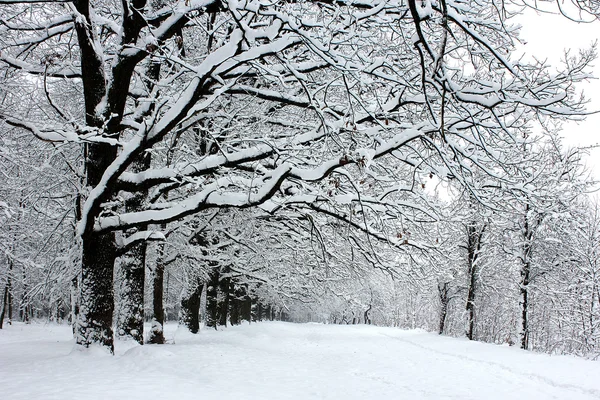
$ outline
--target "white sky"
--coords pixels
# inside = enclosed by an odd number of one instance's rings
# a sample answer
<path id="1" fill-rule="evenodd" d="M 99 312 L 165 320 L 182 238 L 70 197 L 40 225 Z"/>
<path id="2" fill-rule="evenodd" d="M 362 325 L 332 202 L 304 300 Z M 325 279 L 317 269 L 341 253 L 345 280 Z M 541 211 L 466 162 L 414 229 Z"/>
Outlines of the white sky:
<path id="1" fill-rule="evenodd" d="M 564 49 L 572 49 L 575 55 L 579 49 L 589 48 L 596 41 L 600 42 L 600 21 L 589 23 L 578 23 L 556 14 L 538 13 L 529 9 L 519 21 L 522 26 L 521 37 L 526 43 L 524 50 L 527 56 L 531 55 L 539 59 L 547 59 L 553 65 L 557 65 L 564 54 Z M 585 121 L 566 123 L 563 128 L 564 143 L 569 147 L 578 146 L 590 146 L 600 143 L 600 113 L 588 116 Z M 588 111 L 600 111 L 600 79 L 595 79 L 579 86 L 578 89 L 583 91 L 586 98 L 590 99 Z M 589 152 L 586 162 L 596 178 L 600 180 L 600 149 L 594 149 Z M 596 77 L 600 78 L 600 60 L 596 60 L 592 72 Z"/>

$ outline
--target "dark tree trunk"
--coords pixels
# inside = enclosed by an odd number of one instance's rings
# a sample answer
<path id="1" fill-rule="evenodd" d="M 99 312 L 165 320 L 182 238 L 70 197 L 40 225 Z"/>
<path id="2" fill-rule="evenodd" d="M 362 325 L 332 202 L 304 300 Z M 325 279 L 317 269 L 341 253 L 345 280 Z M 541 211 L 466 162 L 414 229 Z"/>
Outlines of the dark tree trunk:
<path id="1" fill-rule="evenodd" d="M 25 267 L 23 267 L 22 272 L 22 276 L 23 288 L 20 301 L 19 308 L 19 317 L 22 322 L 29 323 L 30 321 L 28 310 L 28 303 L 29 303 L 27 295 L 28 291 L 27 278 Z"/>
<path id="2" fill-rule="evenodd" d="M 242 300 L 241 311 L 241 319 L 246 321 L 250 323 L 251 321 L 252 323 L 252 301 L 251 297 L 247 294 L 247 291 L 244 287 L 244 295 Z"/>
<path id="3" fill-rule="evenodd" d="M 265 305 L 263 309 L 264 315 L 264 319 L 268 321 L 269 320 L 271 320 L 271 306 L 269 305 Z"/>
<path id="4" fill-rule="evenodd" d="M 83 246 L 81 292 L 77 338 L 77 343 L 87 347 L 93 343 L 98 343 L 108 348 L 114 353 L 113 334 L 112 328 L 114 305 L 113 278 L 113 269 L 116 253 L 114 233 L 106 233 L 100 234 L 92 232 L 86 235 L 83 240 Z"/>
<path id="5" fill-rule="evenodd" d="M 229 313 L 230 323 L 233 325 L 239 325 L 241 321 L 241 316 L 243 304 L 244 292 L 231 281 L 229 291 L 232 295 L 230 300 Z"/>
<path id="6" fill-rule="evenodd" d="M 529 294 L 529 286 L 531 282 L 531 262 L 532 256 L 534 235 L 543 220 L 543 214 L 538 214 L 531 210 L 529 204 L 527 204 L 524 211 L 524 223 L 522 233 L 522 253 L 520 257 L 521 264 L 521 271 L 520 294 L 521 318 L 520 347 L 526 350 L 530 347 L 529 312 L 530 303 Z"/>
<path id="7" fill-rule="evenodd" d="M 440 299 L 441 307 L 439 326 L 438 332 L 440 335 L 444 333 L 445 326 L 449 301 L 449 294 L 448 296 L 449 288 L 449 283 L 446 282 L 442 284 L 438 284 L 438 290 Z"/>
<path id="8" fill-rule="evenodd" d="M 120 315 L 118 321 L 118 335 L 124 337 L 130 337 L 140 344 L 144 342 L 143 328 L 144 322 L 144 290 L 146 247 L 146 242 L 141 242 L 130 247 L 121 259 L 121 265 L 123 281 L 121 285 L 121 300 Z"/>
<path id="9" fill-rule="evenodd" d="M 468 325 L 466 335 L 469 340 L 474 340 L 475 315 L 475 299 L 478 274 L 478 260 L 482 244 L 482 238 L 485 228 L 485 224 L 479 229 L 476 223 L 472 223 L 467 226 L 467 251 L 468 277 L 469 281 L 468 284 L 466 308 L 468 320 Z"/>
<path id="10" fill-rule="evenodd" d="M 82 254 L 80 300 L 77 325 L 76 342 L 86 347 L 96 342 L 114 352 L 114 347 L 112 326 L 114 305 L 113 282 L 113 271 L 116 254 L 115 233 L 97 233 L 93 231 L 94 217 L 100 212 L 98 203 L 88 209 L 88 215 L 79 215 L 78 221 L 85 217 L 86 230 L 82 233 Z M 79 14 L 75 26 L 81 57 L 81 65 L 86 124 L 91 127 L 105 129 L 105 116 L 118 124 L 118 120 L 112 116 L 114 109 L 99 110 L 98 106 L 103 103 L 106 94 L 106 84 L 103 61 L 96 53 L 94 33 L 91 22 L 89 0 L 77 0 L 73 3 Z M 90 190 L 98 185 L 106 169 L 116 157 L 116 147 L 106 144 L 86 144 L 84 159 L 86 179 L 85 185 Z M 127 93 L 129 82 L 118 86 Z M 106 200 L 110 194 L 106 190 L 105 198 L 100 200 Z M 105 115 L 99 115 L 99 111 L 103 111 Z"/>
<path id="11" fill-rule="evenodd" d="M 2 330 L 4 321 L 6 309 L 7 309 L 8 297 L 9 290 L 8 284 L 8 282 L 5 287 L 3 296 L 2 301 L 2 310 L 0 313 L 0 330 L 1 328 Z"/>
<path id="12" fill-rule="evenodd" d="M 220 272 L 218 268 L 214 268 L 210 271 L 209 278 L 209 282 L 207 283 L 206 302 L 206 323 L 207 327 L 211 327 L 217 329 L 218 324 L 220 319 L 219 313 L 218 288 L 219 288 Z"/>
<path id="13" fill-rule="evenodd" d="M 371 324 L 371 320 L 369 316 L 369 313 L 372 308 L 372 307 L 371 303 L 366 311 L 365 309 L 364 315 L 364 319 L 365 323 L 366 324 L 370 325 Z"/>
<path id="14" fill-rule="evenodd" d="M 190 332 L 195 334 L 199 332 L 200 326 L 200 305 L 203 286 L 200 281 L 196 281 L 195 287 L 190 288 L 190 293 L 181 300 L 181 322 L 188 328 Z"/>
<path id="15" fill-rule="evenodd" d="M 475 317 L 474 312 L 475 290 L 475 282 L 476 284 L 475 274 L 470 273 L 470 278 L 468 291 L 467 296 L 467 302 L 466 307 L 468 322 L 467 332 L 466 335 L 469 340 L 473 340 L 474 336 L 474 329 Z"/>
<path id="16" fill-rule="evenodd" d="M 159 254 L 154 271 L 153 278 L 153 283 L 152 287 L 153 291 L 153 313 L 151 330 L 149 336 L 148 343 L 157 344 L 165 344 L 164 331 L 164 322 L 165 318 L 163 302 L 164 286 L 164 275 L 165 267 L 163 259 L 164 244 L 160 244 Z"/>
<path id="17" fill-rule="evenodd" d="M 521 348 L 526 350 L 529 346 L 529 335 L 528 312 L 529 305 L 528 296 L 528 288 L 530 277 L 530 267 L 529 263 L 525 263 L 522 268 L 521 273 L 522 280 L 520 289 L 521 297 L 521 305 L 522 309 L 521 312 L 522 316 L 521 339 Z"/>
<path id="18" fill-rule="evenodd" d="M 6 311 L 8 310 L 8 316 L 7 321 L 8 325 L 12 325 L 12 316 L 13 311 L 12 306 L 13 299 L 12 298 L 12 283 L 13 263 L 12 259 L 8 256 L 8 269 L 7 280 L 6 285 L 4 290 L 2 306 L 2 312 L 0 316 L 0 330 L 3 326 L 4 319 L 6 315 Z"/>
<path id="19" fill-rule="evenodd" d="M 225 277 L 220 280 L 219 285 L 220 292 L 218 308 L 219 310 L 219 325 L 223 326 L 227 326 L 229 306 L 231 296 L 229 291 L 230 287 L 230 278 Z"/>
<path id="20" fill-rule="evenodd" d="M 8 316 L 7 321 L 8 325 L 12 325 L 13 317 L 13 304 L 14 298 L 12 292 L 12 282 L 9 286 L 7 304 L 8 302 Z"/>
<path id="21" fill-rule="evenodd" d="M 75 276 L 71 281 L 71 290 L 70 297 L 71 307 L 70 322 L 73 332 L 74 338 L 77 332 L 77 325 L 76 321 L 78 321 L 79 307 L 80 300 L 79 291 L 79 276 Z"/>
<path id="22" fill-rule="evenodd" d="M 123 280 L 121 287 L 121 311 L 118 323 L 118 332 L 120 336 L 131 337 L 140 344 L 144 344 L 143 326 L 144 328 L 144 297 L 147 241 L 141 241 L 141 242 L 131 245 L 121 257 L 121 265 Z M 142 211 L 144 202 L 147 196 L 146 192 L 142 191 L 133 195 L 127 202 L 125 207 L 127 212 L 135 212 Z M 135 173 L 143 172 L 149 168 L 151 163 L 150 153 L 144 153 L 133 162 L 130 169 Z M 128 232 L 129 236 L 139 231 L 143 231 L 147 230 L 147 226 L 141 226 L 136 229 L 132 229 Z"/>
<path id="23" fill-rule="evenodd" d="M 256 320 L 258 321 L 262 321 L 263 319 L 263 307 L 262 303 L 258 302 L 257 304 L 256 311 Z"/>

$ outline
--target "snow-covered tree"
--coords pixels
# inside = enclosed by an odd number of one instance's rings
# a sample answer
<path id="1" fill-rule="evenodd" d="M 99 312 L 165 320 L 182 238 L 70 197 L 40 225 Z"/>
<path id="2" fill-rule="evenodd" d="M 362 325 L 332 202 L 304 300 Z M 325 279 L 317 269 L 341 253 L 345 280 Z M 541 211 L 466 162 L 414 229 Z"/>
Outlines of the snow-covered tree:
<path id="1" fill-rule="evenodd" d="M 468 185 L 479 201 L 485 202 L 485 189 L 490 186 L 518 189 L 523 185 L 518 171 L 523 157 L 522 134 L 534 118 L 563 118 L 582 113 L 582 101 L 574 95 L 573 83 L 588 78 L 585 68 L 595 55 L 585 51 L 555 72 L 541 64 L 511 59 L 519 28 L 510 22 L 511 11 L 491 0 L 467 4 L 453 1 L 295 1 L 139 0 L 63 1 L 1 0 L 1 68 L 9 77 L 0 110 L 3 129 L 18 128 L 51 143 L 80 143 L 83 164 L 76 232 L 82 247 L 77 343 L 87 346 L 95 342 L 113 349 L 113 271 L 116 259 L 134 241 L 159 236 L 153 228 L 213 208 L 260 208 L 272 213 L 296 208 L 320 212 L 395 245 L 411 244 L 395 236 L 398 218 L 433 222 L 435 213 L 428 208 L 422 188 L 430 175 Z M 28 110 L 14 106 L 20 101 L 17 86 L 32 81 L 39 87 Z M 152 162 L 138 169 L 140 159 L 150 152 Z M 479 188 L 473 178 L 481 173 L 489 178 Z"/>

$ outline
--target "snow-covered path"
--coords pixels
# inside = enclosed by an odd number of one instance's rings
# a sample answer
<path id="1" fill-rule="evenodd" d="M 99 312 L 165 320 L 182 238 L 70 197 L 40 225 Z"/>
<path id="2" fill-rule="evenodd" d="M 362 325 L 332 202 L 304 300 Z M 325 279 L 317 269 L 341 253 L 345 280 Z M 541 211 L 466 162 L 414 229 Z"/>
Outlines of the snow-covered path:
<path id="1" fill-rule="evenodd" d="M 600 399 L 600 363 L 569 357 L 553 357 L 521 351 L 517 349 L 437 336 L 430 333 L 369 326 L 338 326 L 315 324 L 262 323 L 229 328 L 218 332 L 205 330 L 196 336 L 170 326 L 169 334 L 176 344 L 136 346 L 130 343 L 118 342 L 114 358 L 99 350 L 75 351 L 68 327 L 52 325 L 14 325 L 0 331 L 0 399 L 75 399 L 79 400 L 98 399 L 220 399 L 345 399 L 486 399 L 565 399 Z"/>

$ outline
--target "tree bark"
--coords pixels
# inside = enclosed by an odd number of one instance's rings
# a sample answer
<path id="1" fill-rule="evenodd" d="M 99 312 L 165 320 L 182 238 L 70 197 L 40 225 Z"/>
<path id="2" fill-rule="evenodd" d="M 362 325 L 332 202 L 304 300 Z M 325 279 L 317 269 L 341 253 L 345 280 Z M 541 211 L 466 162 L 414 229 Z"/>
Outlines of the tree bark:
<path id="1" fill-rule="evenodd" d="M 143 330 L 144 324 L 144 297 L 147 241 L 142 241 L 136 244 L 131 245 L 121 257 L 121 267 L 123 274 L 123 281 L 121 287 L 121 313 L 118 322 L 118 332 L 120 336 L 130 337 L 143 346 L 144 340 Z M 147 195 L 146 190 L 133 195 L 127 202 L 125 207 L 128 212 L 134 212 L 141 211 Z M 145 153 L 140 156 L 132 163 L 131 168 L 132 172 L 141 172 L 147 170 L 150 166 L 151 161 L 150 153 Z M 147 230 L 147 226 L 141 226 L 139 229 L 130 229 L 129 236 L 139 231 Z"/>
<path id="2" fill-rule="evenodd" d="M 190 332 L 195 334 L 199 332 L 200 324 L 199 314 L 200 312 L 200 303 L 203 286 L 199 280 L 198 280 L 187 296 L 185 296 L 181 301 L 181 322 L 188 328 Z"/>
<path id="3" fill-rule="evenodd" d="M 243 293 L 241 309 L 241 319 L 246 321 L 249 323 L 253 322 L 252 321 L 252 300 L 250 296 L 247 292 L 247 288 L 243 288 Z"/>
<path id="4" fill-rule="evenodd" d="M 23 288 L 21 296 L 21 300 L 19 306 L 19 316 L 21 321 L 26 323 L 30 323 L 30 313 L 29 300 L 27 295 L 28 293 L 27 277 L 25 268 L 23 265 L 22 272 L 22 276 Z"/>
<path id="5" fill-rule="evenodd" d="M 441 308 L 439 326 L 438 332 L 440 335 L 444 332 L 447 314 L 447 310 L 449 302 L 448 289 L 449 284 L 446 282 L 442 284 L 438 284 L 438 288 L 440 299 L 441 304 Z"/>
<path id="6" fill-rule="evenodd" d="M 227 327 L 229 312 L 230 294 L 229 290 L 230 286 L 230 278 L 225 277 L 220 279 L 219 286 L 220 296 L 218 297 L 219 301 L 218 308 L 219 309 L 218 316 L 219 325 Z"/>
<path id="7" fill-rule="evenodd" d="M 146 249 L 146 242 L 142 242 L 132 246 L 121 259 L 121 264 L 123 280 L 121 287 L 121 304 L 120 313 L 118 321 L 118 334 L 122 337 L 130 337 L 140 344 L 143 344 L 144 340 L 143 330 L 144 324 L 144 287 L 145 271 Z"/>
<path id="8" fill-rule="evenodd" d="M 525 263 L 522 267 L 521 274 L 521 278 L 522 278 L 520 290 L 521 298 L 521 314 L 522 318 L 521 335 L 521 348 L 526 350 L 529 346 L 529 337 L 528 308 L 529 310 L 528 288 L 530 277 L 530 267 L 529 263 Z"/>
<path id="9" fill-rule="evenodd" d="M 153 283 L 152 287 L 153 291 L 153 313 L 151 330 L 149 336 L 148 343 L 157 344 L 165 344 L 164 331 L 164 320 L 165 318 L 163 302 L 164 286 L 164 274 L 165 268 L 163 256 L 164 245 L 160 243 L 159 254 L 154 271 L 153 278 Z"/>
<path id="10" fill-rule="evenodd" d="M 218 292 L 220 273 L 219 269 L 216 267 L 210 271 L 209 278 L 209 282 L 207 283 L 206 302 L 206 323 L 207 327 L 211 327 L 217 329 L 219 321 L 219 311 Z"/>
<path id="11" fill-rule="evenodd" d="M 262 303 L 258 302 L 257 304 L 256 311 L 256 321 L 262 321 L 263 319 L 263 307 Z"/>
<path id="12" fill-rule="evenodd" d="M 113 354 L 114 348 L 112 325 L 114 305 L 113 278 L 113 271 L 116 254 L 115 233 L 97 233 L 93 231 L 94 214 L 100 212 L 96 209 L 79 218 L 86 218 L 86 229 L 82 236 L 82 255 L 80 295 L 80 304 L 77 325 L 76 343 L 87 347 L 94 342 L 108 348 Z M 80 15 L 75 24 L 80 53 L 86 124 L 91 127 L 103 129 L 105 119 L 98 107 L 102 103 L 106 93 L 106 84 L 103 61 L 96 52 L 94 33 L 90 16 L 89 0 L 77 0 L 73 3 Z M 107 144 L 86 144 L 84 159 L 85 166 L 86 185 L 89 191 L 98 185 L 106 169 L 116 157 L 116 147 Z"/>
<path id="13" fill-rule="evenodd" d="M 0 313 L 0 330 L 1 328 L 2 330 L 4 321 L 6 309 L 7 307 L 8 295 L 9 289 L 8 284 L 6 284 L 2 300 L 2 310 Z"/>
<path id="14" fill-rule="evenodd" d="M 530 305 L 529 296 L 529 286 L 531 282 L 531 264 L 534 235 L 543 220 L 543 215 L 535 213 L 531 208 L 529 204 L 526 204 L 524 212 L 524 221 L 522 233 L 522 240 L 523 240 L 520 259 L 522 264 L 521 269 L 520 295 L 521 317 L 520 348 L 528 350 L 530 343 L 529 315 L 529 309 Z"/>
<path id="15" fill-rule="evenodd" d="M 466 335 L 469 340 L 474 340 L 475 315 L 475 300 L 477 280 L 479 272 L 478 269 L 478 260 L 482 244 L 482 238 L 485 228 L 485 224 L 479 230 L 476 223 L 472 223 L 467 226 L 467 253 L 468 275 L 469 280 L 468 284 L 466 308 L 468 319 L 468 325 Z"/>
<path id="16" fill-rule="evenodd" d="M 93 343 L 97 343 L 108 348 L 114 354 L 113 333 L 112 327 L 114 306 L 113 277 L 113 268 L 116 255 L 116 250 L 114 238 L 114 233 L 99 234 L 92 231 L 84 237 L 83 244 L 81 294 L 78 318 L 77 343 L 87 347 Z"/>
<path id="17" fill-rule="evenodd" d="M 369 325 L 371 324 L 371 320 L 369 316 L 369 312 L 371 311 L 372 307 L 371 303 L 370 305 L 369 303 L 369 307 L 365 310 L 364 315 L 364 320 L 365 324 Z"/>

